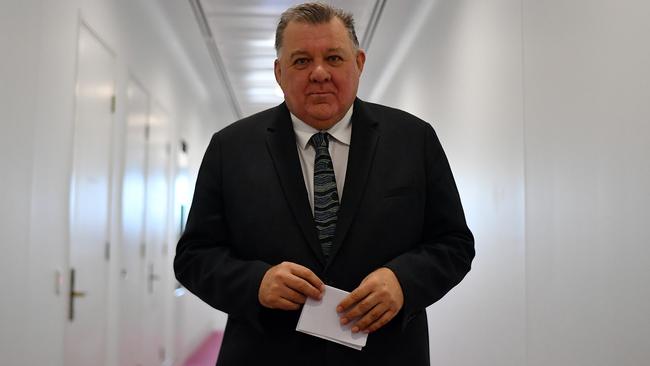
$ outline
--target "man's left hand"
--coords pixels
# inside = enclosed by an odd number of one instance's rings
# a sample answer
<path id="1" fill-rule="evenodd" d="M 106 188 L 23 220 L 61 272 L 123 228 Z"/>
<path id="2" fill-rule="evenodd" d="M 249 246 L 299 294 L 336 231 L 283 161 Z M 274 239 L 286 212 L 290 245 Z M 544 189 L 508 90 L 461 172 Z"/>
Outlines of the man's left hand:
<path id="1" fill-rule="evenodd" d="M 369 333 L 377 330 L 389 322 L 399 311 L 402 308 L 404 300 L 402 290 L 398 280 L 392 270 L 382 267 L 369 274 L 354 291 L 341 301 L 336 310 L 341 313 L 340 324 L 346 324 L 358 318 L 351 329 L 353 333 L 360 332 L 364 332 Z"/>

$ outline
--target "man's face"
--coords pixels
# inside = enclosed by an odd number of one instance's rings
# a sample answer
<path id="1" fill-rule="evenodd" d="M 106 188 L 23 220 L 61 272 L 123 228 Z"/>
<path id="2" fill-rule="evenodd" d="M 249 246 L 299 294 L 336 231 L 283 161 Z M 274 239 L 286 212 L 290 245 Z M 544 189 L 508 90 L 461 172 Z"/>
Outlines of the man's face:
<path id="1" fill-rule="evenodd" d="M 329 128 L 341 119 L 353 103 L 357 92 L 359 80 L 365 60 L 365 52 L 356 50 L 342 22 L 337 18 L 333 18 L 329 23 L 311 24 L 292 21 L 285 28 L 283 36 L 283 44 L 278 58 L 275 62 L 275 76 L 283 92 L 289 110 L 300 119 L 314 128 L 321 130 Z"/>

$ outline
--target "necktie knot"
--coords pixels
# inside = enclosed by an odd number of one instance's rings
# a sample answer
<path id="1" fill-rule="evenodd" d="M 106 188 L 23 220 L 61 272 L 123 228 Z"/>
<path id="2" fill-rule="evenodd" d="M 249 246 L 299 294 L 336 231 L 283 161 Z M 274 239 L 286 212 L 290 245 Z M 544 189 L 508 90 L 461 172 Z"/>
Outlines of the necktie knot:
<path id="1" fill-rule="evenodd" d="M 328 148 L 329 141 L 328 140 L 328 133 L 324 132 L 319 132 L 315 134 L 314 134 L 311 138 L 312 143 L 315 148 Z"/>

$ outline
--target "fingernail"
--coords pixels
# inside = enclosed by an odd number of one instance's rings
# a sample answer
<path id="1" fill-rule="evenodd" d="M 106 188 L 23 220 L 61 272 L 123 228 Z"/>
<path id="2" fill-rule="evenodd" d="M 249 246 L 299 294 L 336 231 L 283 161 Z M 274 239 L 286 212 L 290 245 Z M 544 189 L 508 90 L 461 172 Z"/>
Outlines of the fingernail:
<path id="1" fill-rule="evenodd" d="M 354 327 L 351 329 L 352 333 L 357 333 L 359 330 L 359 328 L 355 326 L 356 327 Z"/>
<path id="2" fill-rule="evenodd" d="M 341 318 L 340 320 L 341 324 L 345 325 L 346 324 L 348 323 L 348 319 L 346 318 Z"/>
<path id="3" fill-rule="evenodd" d="M 337 306 L 336 311 L 338 312 L 342 312 L 343 308 L 341 306 Z"/>

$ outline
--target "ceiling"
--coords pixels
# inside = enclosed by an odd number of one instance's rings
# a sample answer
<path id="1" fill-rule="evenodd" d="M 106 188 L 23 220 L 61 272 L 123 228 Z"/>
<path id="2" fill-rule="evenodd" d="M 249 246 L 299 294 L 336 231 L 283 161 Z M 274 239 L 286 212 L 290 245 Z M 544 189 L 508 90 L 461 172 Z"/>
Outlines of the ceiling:
<path id="1" fill-rule="evenodd" d="M 288 8 L 303 1 L 277 0 L 189 0 L 214 66 L 224 84 L 233 109 L 238 118 L 249 115 L 278 104 L 284 99 L 274 77 L 273 66 L 276 56 L 274 46 L 275 29 L 281 13 Z M 326 2 L 353 13 L 356 24 L 356 31 L 362 48 L 368 50 L 377 24 L 381 16 L 386 0 L 333 0 Z"/>

